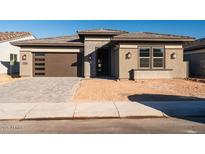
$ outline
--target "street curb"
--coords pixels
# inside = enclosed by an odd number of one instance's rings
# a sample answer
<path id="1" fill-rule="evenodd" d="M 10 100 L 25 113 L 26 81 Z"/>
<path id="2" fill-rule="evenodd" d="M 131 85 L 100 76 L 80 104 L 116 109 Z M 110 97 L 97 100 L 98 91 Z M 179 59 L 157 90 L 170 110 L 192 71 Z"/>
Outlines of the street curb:
<path id="1" fill-rule="evenodd" d="M 168 118 L 165 116 L 134 116 L 118 117 L 114 116 L 98 117 L 92 116 L 94 117 L 50 117 L 52 118 L 46 117 L 32 118 L 28 118 L 12 119 L 14 118 L 10 119 L 0 119 L 0 121 L 5 121 L 9 120 L 18 121 L 33 120 L 81 120 L 96 119 L 138 119 L 153 118 Z"/>
<path id="2" fill-rule="evenodd" d="M 205 115 L 200 115 L 188 116 L 190 115 L 182 116 L 172 116 L 165 115 L 161 116 L 130 116 L 120 117 L 112 116 L 108 117 L 110 116 L 102 117 L 93 117 L 95 116 L 91 117 L 49 117 L 51 118 L 47 117 L 31 118 L 21 118 L 17 119 L 13 118 L 9 119 L 0 119 L 0 121 L 24 121 L 29 120 L 27 121 L 32 120 L 87 120 L 91 119 L 89 120 L 96 119 L 138 119 L 155 118 L 200 118 L 205 117 Z"/>
<path id="3" fill-rule="evenodd" d="M 100 119 L 141 119 L 162 118 L 204 118 L 205 116 L 200 116 L 200 115 L 198 116 L 134 116 L 118 117 L 79 117 L 75 118 L 71 117 L 55 117 L 49 118 L 45 117 L 39 118 L 34 118 L 18 119 L 0 119 L 0 121 L 25 121 L 40 120 L 38 121 L 43 120 L 92 120 L 97 119 L 95 120 Z"/>

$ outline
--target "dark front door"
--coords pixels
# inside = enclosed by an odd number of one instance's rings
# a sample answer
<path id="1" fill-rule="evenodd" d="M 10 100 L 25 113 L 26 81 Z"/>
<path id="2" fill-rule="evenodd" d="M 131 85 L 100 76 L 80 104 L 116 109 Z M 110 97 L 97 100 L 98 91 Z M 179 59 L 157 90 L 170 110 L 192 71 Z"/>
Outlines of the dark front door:
<path id="1" fill-rule="evenodd" d="M 99 50 L 97 53 L 97 75 L 100 76 L 108 76 L 109 74 L 109 54 L 108 50 Z"/>

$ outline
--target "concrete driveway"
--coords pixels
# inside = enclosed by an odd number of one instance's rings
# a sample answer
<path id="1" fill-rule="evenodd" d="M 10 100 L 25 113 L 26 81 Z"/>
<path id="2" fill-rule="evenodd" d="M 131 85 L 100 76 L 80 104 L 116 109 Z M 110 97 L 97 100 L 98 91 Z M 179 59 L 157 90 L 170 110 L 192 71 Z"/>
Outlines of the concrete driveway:
<path id="1" fill-rule="evenodd" d="M 30 78 L 22 80 L 18 80 L 18 81 L 0 85 L 0 103 L 65 103 L 69 101 L 73 95 L 75 89 L 78 85 L 80 80 L 79 78 L 59 77 L 36 77 L 34 78 Z"/>

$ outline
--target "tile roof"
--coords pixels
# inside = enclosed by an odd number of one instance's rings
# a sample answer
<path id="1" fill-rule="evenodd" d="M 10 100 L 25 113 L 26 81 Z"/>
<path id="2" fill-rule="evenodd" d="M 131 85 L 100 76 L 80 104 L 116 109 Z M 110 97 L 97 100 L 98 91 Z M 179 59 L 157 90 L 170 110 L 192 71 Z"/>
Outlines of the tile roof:
<path id="1" fill-rule="evenodd" d="M 21 46 L 31 46 L 29 45 L 36 46 L 34 45 L 39 46 L 83 46 L 83 44 L 80 40 L 78 35 L 75 35 L 71 36 L 66 36 L 58 37 L 46 38 L 38 39 L 28 40 L 12 42 L 12 45 Z"/>
<path id="2" fill-rule="evenodd" d="M 155 33 L 147 32 L 131 32 L 133 33 L 128 33 L 122 34 L 115 36 L 114 36 L 113 40 L 149 40 L 154 41 L 152 40 L 166 41 L 164 40 L 171 41 L 193 41 L 194 39 L 193 37 L 185 36 L 174 35 L 166 34 Z"/>
<path id="3" fill-rule="evenodd" d="M 185 51 L 189 51 L 198 49 L 202 49 L 205 48 L 205 38 L 200 38 L 202 39 L 199 39 L 193 42 L 189 42 L 185 44 L 184 45 Z"/>
<path id="4" fill-rule="evenodd" d="M 27 32 L 0 32 L 0 42 L 7 41 L 15 39 L 17 39 L 32 35 L 31 33 Z"/>
<path id="5" fill-rule="evenodd" d="M 47 38 L 28 40 L 12 42 L 11 44 L 13 45 L 20 46 L 84 46 L 83 41 L 80 39 L 81 35 L 88 34 L 97 34 L 102 35 L 106 34 L 114 36 L 112 39 L 112 40 L 121 41 L 147 41 L 194 41 L 194 39 L 193 37 L 185 36 L 174 35 L 166 34 L 152 33 L 148 32 L 137 32 L 129 33 L 124 31 L 107 29 L 97 29 L 93 30 L 87 30 L 78 32 L 79 35 L 68 36 L 56 37 Z"/>
<path id="6" fill-rule="evenodd" d="M 127 33 L 127 31 L 120 30 L 108 29 L 94 29 L 90 30 L 86 30 L 78 31 L 76 32 L 81 35 L 82 33 L 82 35 L 87 34 L 95 34 L 100 35 L 98 34 L 104 35 L 102 34 L 112 35 L 116 35 L 124 33 Z"/>

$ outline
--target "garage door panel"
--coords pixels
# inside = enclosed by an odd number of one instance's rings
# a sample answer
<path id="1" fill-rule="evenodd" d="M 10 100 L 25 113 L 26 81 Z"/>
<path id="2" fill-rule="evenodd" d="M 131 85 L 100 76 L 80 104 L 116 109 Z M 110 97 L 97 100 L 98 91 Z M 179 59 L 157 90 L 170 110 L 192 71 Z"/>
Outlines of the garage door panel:
<path id="1" fill-rule="evenodd" d="M 66 77 L 68 76 L 73 77 L 80 76 L 81 74 L 81 59 L 79 59 L 79 54 L 77 53 L 46 53 L 44 59 L 45 57 L 45 76 L 54 77 Z"/>
<path id="2" fill-rule="evenodd" d="M 77 63 L 77 54 L 72 53 L 68 54 L 58 53 L 47 53 L 45 57 L 45 62 L 46 76 L 77 76 L 77 66 L 73 67 L 72 65 L 73 63 Z"/>

